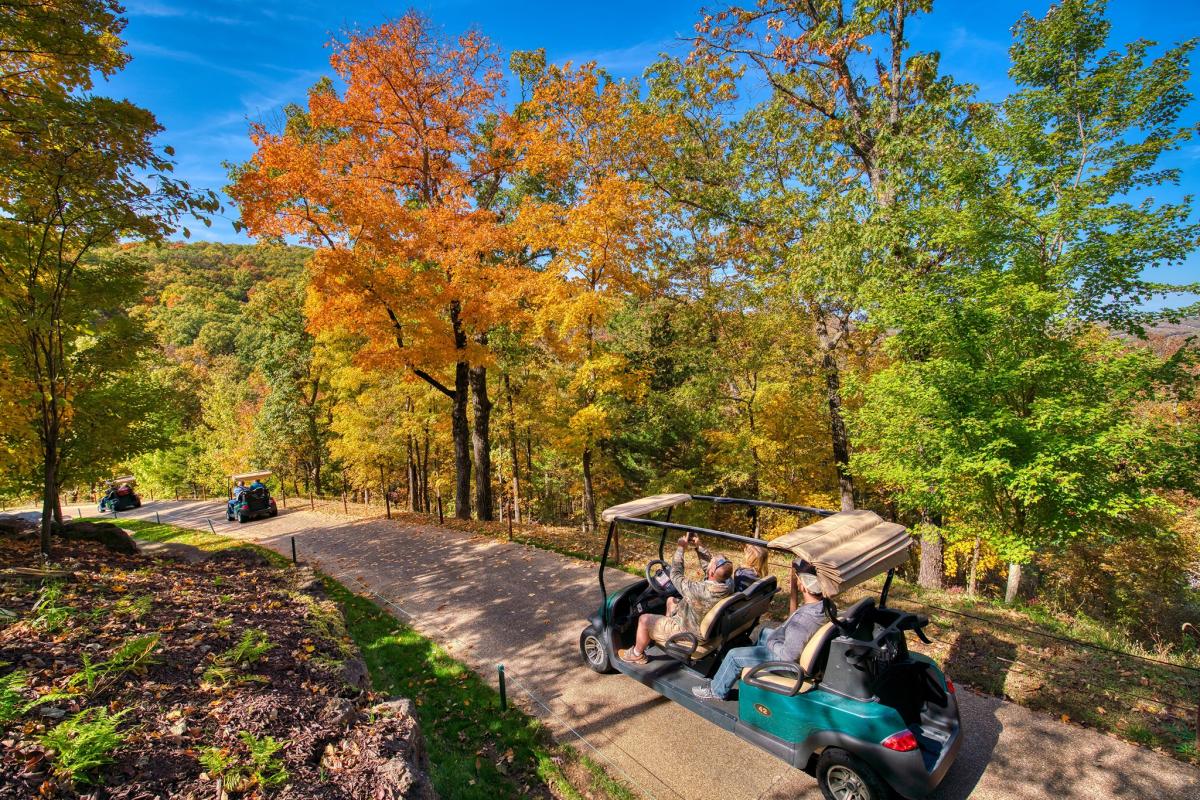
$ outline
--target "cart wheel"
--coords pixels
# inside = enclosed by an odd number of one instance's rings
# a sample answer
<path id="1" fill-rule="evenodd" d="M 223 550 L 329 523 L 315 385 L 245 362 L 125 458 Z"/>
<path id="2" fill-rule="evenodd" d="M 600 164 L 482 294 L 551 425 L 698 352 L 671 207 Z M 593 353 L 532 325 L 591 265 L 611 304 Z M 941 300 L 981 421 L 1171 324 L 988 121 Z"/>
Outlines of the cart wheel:
<path id="1" fill-rule="evenodd" d="M 593 626 L 589 625 L 582 633 L 580 639 L 580 650 L 584 660 L 593 671 L 603 674 L 608 674 L 616 671 L 612 668 L 608 651 L 602 636 Z"/>
<path id="2" fill-rule="evenodd" d="M 889 788 L 874 770 L 860 759 L 846 751 L 838 748 L 827 748 L 820 756 L 816 770 L 816 776 L 823 795 L 827 800 L 886 800 L 892 796 Z"/>
<path id="3" fill-rule="evenodd" d="M 274 507 L 272 507 L 268 513 L 268 517 L 273 517 L 277 516 L 278 510 Z"/>
<path id="4" fill-rule="evenodd" d="M 142 504 L 141 503 L 140 499 L 135 499 L 134 502 L 133 507 L 136 508 L 140 508 Z"/>
<path id="5" fill-rule="evenodd" d="M 247 520 L 247 515 L 243 512 L 239 512 L 237 516 L 237 520 L 239 524 L 245 523 Z"/>

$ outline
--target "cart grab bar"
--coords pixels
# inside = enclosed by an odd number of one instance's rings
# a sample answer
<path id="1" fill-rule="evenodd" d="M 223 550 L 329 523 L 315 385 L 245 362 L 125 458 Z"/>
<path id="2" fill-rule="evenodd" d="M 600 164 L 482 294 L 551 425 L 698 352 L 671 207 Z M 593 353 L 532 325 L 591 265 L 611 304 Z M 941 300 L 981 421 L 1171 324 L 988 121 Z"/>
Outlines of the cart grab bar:
<path id="1" fill-rule="evenodd" d="M 789 661 L 768 661 L 759 664 L 744 672 L 740 679 L 742 683 L 775 693 L 791 697 L 797 695 L 804 683 L 809 677 L 797 663 Z M 794 679 L 794 684 L 786 687 L 781 686 L 774 682 L 762 680 L 759 675 Z"/>

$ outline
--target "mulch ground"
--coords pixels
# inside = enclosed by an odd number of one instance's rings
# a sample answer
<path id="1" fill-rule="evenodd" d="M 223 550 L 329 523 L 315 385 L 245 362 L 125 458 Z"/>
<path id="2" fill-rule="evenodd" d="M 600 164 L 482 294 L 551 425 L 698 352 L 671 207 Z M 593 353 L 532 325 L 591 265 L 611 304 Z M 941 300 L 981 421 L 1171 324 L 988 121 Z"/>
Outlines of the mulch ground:
<path id="1" fill-rule="evenodd" d="M 0 798 L 212 798 L 220 796 L 215 776 L 205 774 L 201 754 L 214 751 L 237 766 L 253 763 L 243 734 L 287 743 L 276 756 L 288 777 L 269 790 L 271 797 L 340 798 L 352 796 L 362 777 L 343 770 L 323 770 L 320 759 L 371 699 L 362 688 L 366 673 L 355 671 L 356 655 L 330 603 L 317 603 L 295 590 L 293 572 L 270 566 L 253 551 L 234 551 L 198 564 L 115 554 L 92 542 L 56 542 L 54 565 L 74 571 L 75 578 L 55 584 L 0 579 L 0 678 L 18 669 L 26 674 L 21 699 L 31 702 L 51 692 L 71 691 L 72 696 L 39 705 L 0 725 Z M 95 769 L 80 784 L 58 773 L 55 754 L 40 739 L 47 731 L 81 711 L 95 708 L 127 713 L 119 730 L 125 737 L 108 764 Z M 86 664 L 103 664 L 127 644 L 143 637 L 158 637 L 148 664 L 95 681 L 91 691 L 80 675 Z M 0 535 L 0 568 L 39 566 L 35 539 L 24 535 Z M 264 632 L 271 648 L 259 657 L 228 668 L 225 680 L 215 679 L 211 667 L 231 664 L 229 653 L 248 632 Z M 243 780 L 232 796 L 255 797 L 268 791 Z"/>

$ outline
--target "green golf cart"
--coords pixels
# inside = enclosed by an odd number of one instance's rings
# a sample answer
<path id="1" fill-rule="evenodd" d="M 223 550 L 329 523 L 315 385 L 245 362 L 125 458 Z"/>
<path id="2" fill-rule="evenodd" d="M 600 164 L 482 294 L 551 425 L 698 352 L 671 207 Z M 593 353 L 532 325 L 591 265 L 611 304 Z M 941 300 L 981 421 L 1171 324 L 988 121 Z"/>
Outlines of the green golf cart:
<path id="1" fill-rule="evenodd" d="M 240 523 L 265 517 L 275 517 L 278 513 L 277 505 L 263 481 L 272 475 L 271 471 L 266 470 L 233 475 L 230 477 L 231 487 L 231 496 L 227 503 L 226 514 L 227 521 L 235 520 Z"/>
<path id="2" fill-rule="evenodd" d="M 789 504 L 702 495 L 670 494 L 643 498 L 606 509 L 601 517 L 609 526 L 598 576 L 604 602 L 582 633 L 579 646 L 585 663 L 598 673 L 622 672 L 698 715 L 815 777 L 827 800 L 884 800 L 892 791 L 908 799 L 927 795 L 942 781 L 961 745 L 960 717 L 954 687 L 932 660 L 907 649 L 908 632 L 928 642 L 923 630 L 929 618 L 886 606 L 895 568 L 907 561 L 911 538 L 904 528 L 865 510 L 838 512 Z M 639 615 L 664 613 L 668 597 L 679 596 L 668 574 L 663 548 L 668 532 L 691 533 L 736 545 L 753 544 L 813 565 L 821 583 L 827 623 L 813 635 L 796 662 L 768 661 L 742 671 L 735 700 L 703 701 L 690 691 L 712 677 L 728 649 L 752 644 L 751 634 L 779 589 L 775 575 L 766 576 L 722 599 L 702 618 L 699 631 L 684 631 L 647 648 L 648 664 L 621 661 L 615 653 L 634 644 Z M 691 501 L 782 510 L 819 518 L 815 523 L 769 541 L 669 521 L 672 508 Z M 604 570 L 619 525 L 658 530 L 658 558 L 647 563 L 644 578 L 610 594 L 605 587 Z M 887 573 L 878 601 L 869 597 L 839 611 L 833 598 L 861 582 Z M 649 515 L 666 511 L 664 518 L 650 520 Z"/>

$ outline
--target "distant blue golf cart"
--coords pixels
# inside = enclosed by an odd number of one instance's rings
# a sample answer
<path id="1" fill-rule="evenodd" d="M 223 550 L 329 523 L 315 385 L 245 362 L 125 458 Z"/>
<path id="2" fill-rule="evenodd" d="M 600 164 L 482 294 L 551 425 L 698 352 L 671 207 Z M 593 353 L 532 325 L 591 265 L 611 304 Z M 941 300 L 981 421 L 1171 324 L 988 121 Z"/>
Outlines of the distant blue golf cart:
<path id="1" fill-rule="evenodd" d="M 138 508 L 142 505 L 140 498 L 135 491 L 136 479 L 132 474 L 118 477 L 106 482 L 107 490 L 99 502 L 98 509 L 100 513 L 111 512 L 118 512 Z"/>
<path id="2" fill-rule="evenodd" d="M 264 470 L 231 476 L 231 497 L 227 503 L 226 517 L 228 521 L 235 521 L 242 523 L 256 519 L 276 516 L 278 512 L 276 501 L 271 496 L 269 490 L 262 481 L 271 476 L 273 472 Z"/>
<path id="3" fill-rule="evenodd" d="M 827 800 L 884 800 L 893 792 L 910 799 L 925 796 L 941 782 L 961 746 L 960 715 L 953 685 L 930 658 L 907 650 L 908 631 L 925 641 L 926 617 L 886 607 L 894 569 L 907 560 L 911 539 L 904 528 L 865 510 L 839 512 L 781 503 L 686 494 L 670 494 L 643 498 L 606 509 L 601 516 L 609 526 L 598 577 L 604 602 L 580 636 L 580 651 L 589 668 L 601 673 L 619 671 L 756 746 L 813 775 Z M 713 676 L 728 649 L 752 644 L 751 633 L 778 590 L 775 576 L 764 577 L 718 602 L 701 620 L 700 631 L 679 633 L 646 649 L 650 662 L 640 665 L 622 661 L 615 653 L 633 644 L 640 614 L 664 612 L 668 596 L 679 596 L 668 574 L 663 549 L 668 532 L 693 533 L 736 545 L 751 544 L 812 563 L 822 584 L 827 623 L 812 637 L 796 662 L 767 661 L 742 671 L 736 700 L 702 701 L 691 690 Z M 669 521 L 672 508 L 690 501 L 782 510 L 819 517 L 817 522 L 769 541 Z M 645 578 L 610 594 L 604 586 L 604 570 L 619 524 L 660 530 L 659 557 L 646 565 Z M 855 585 L 886 572 L 880 599 L 866 598 L 839 612 L 832 598 Z M 647 516 L 665 510 L 663 520 Z"/>

